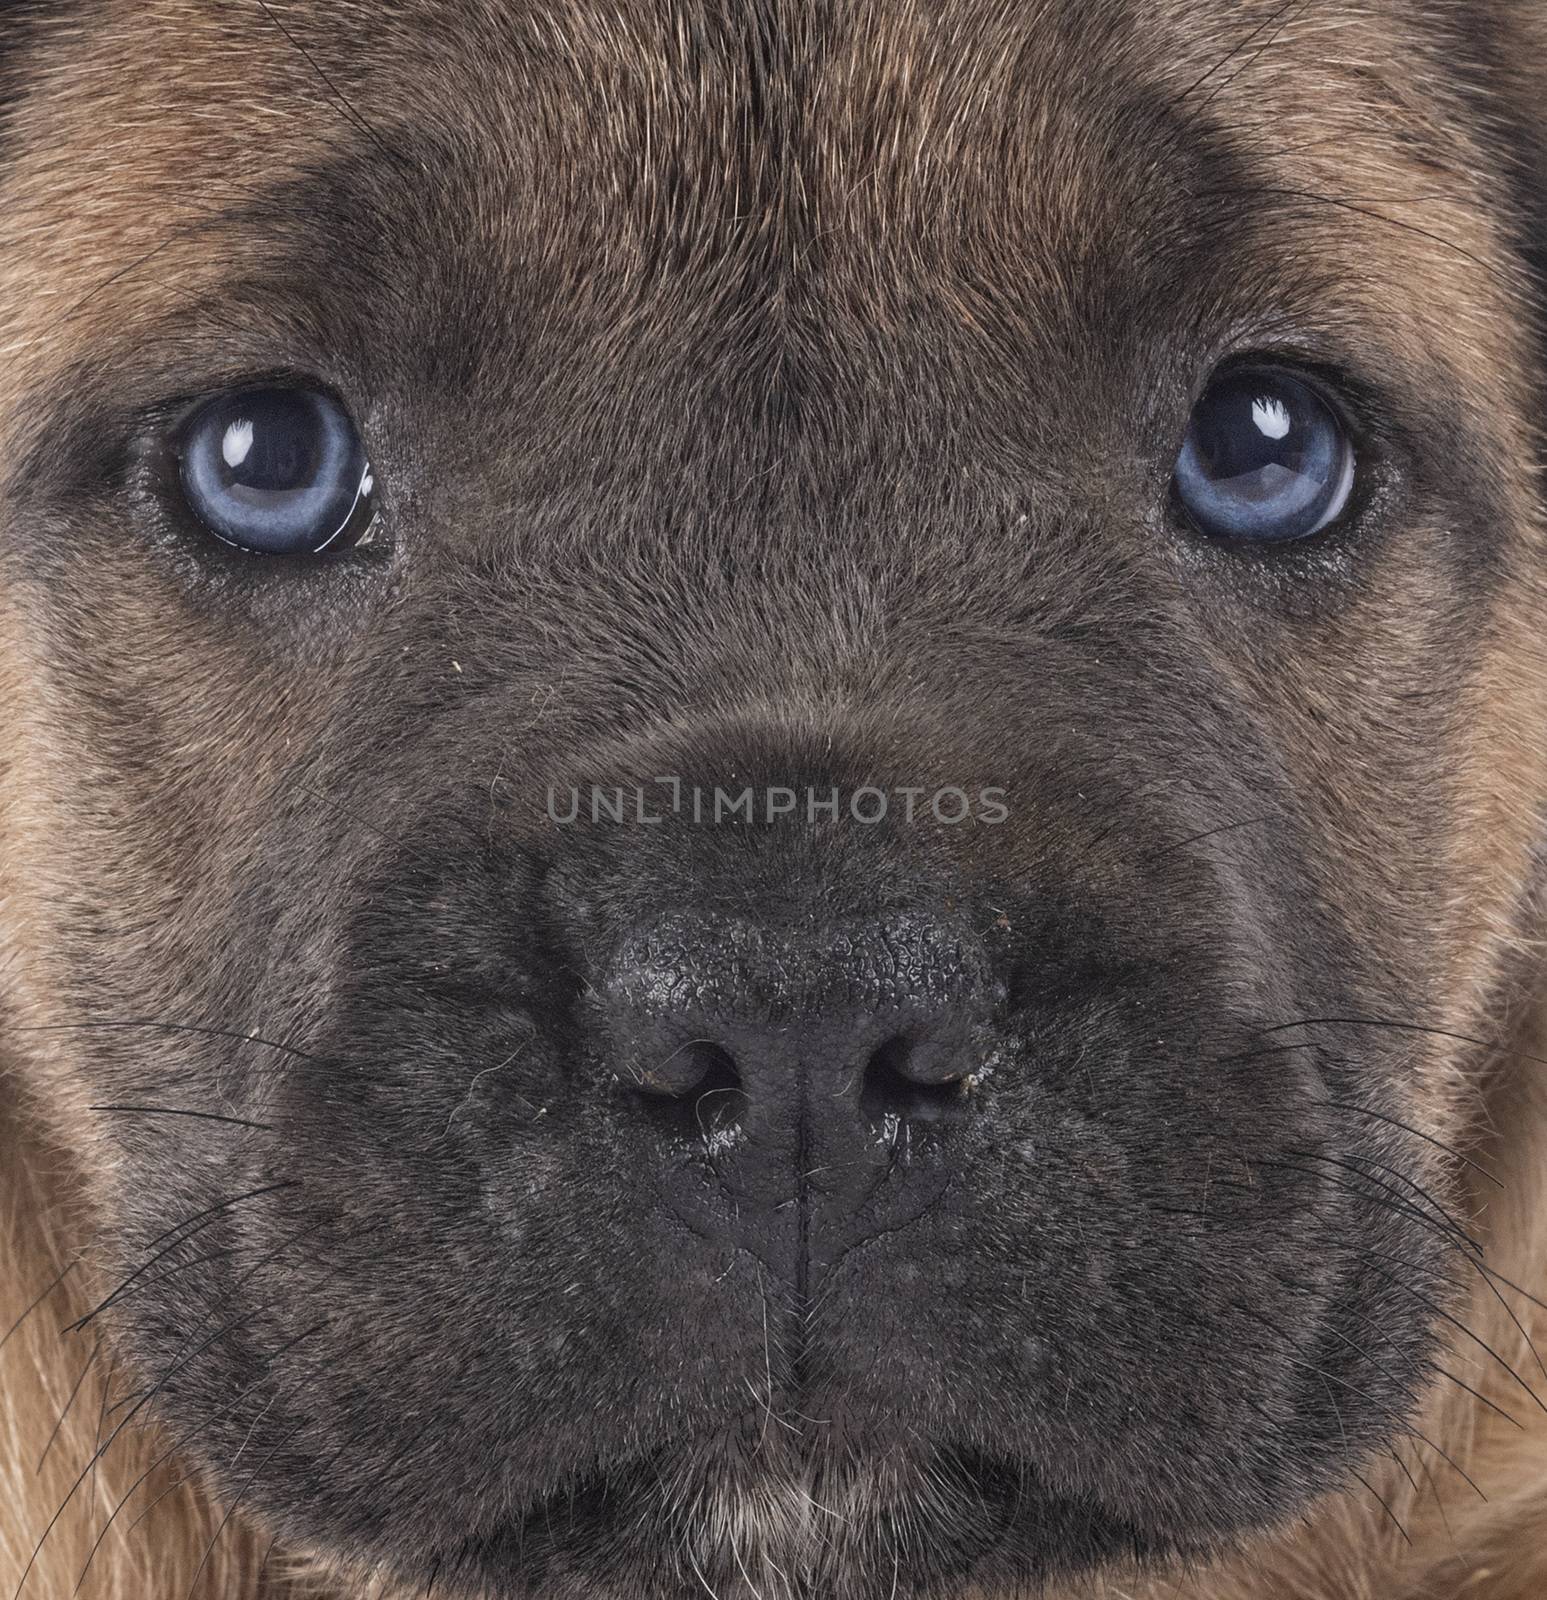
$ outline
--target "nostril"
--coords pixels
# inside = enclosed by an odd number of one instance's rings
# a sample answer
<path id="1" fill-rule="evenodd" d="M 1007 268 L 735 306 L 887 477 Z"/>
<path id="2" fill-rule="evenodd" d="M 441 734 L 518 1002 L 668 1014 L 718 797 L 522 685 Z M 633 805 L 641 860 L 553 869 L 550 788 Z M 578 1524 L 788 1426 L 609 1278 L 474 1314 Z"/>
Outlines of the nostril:
<path id="1" fill-rule="evenodd" d="M 889 1072 L 913 1085 L 928 1087 L 955 1085 L 966 1076 L 969 1069 L 965 1055 L 965 1041 L 955 1029 L 944 1030 L 931 1027 L 904 1029 L 889 1037 L 872 1053 L 871 1063 L 878 1071 Z"/>
<path id="2" fill-rule="evenodd" d="M 969 1064 L 962 1039 L 906 1029 L 891 1036 L 873 1051 L 867 1063 L 862 1091 L 862 1107 L 873 1125 L 897 1116 L 912 1121 L 940 1120 L 961 1115 L 965 1108 Z"/>
<path id="3" fill-rule="evenodd" d="M 711 1040 L 695 1039 L 682 1044 L 657 1066 L 641 1073 L 634 1087 L 656 1117 L 677 1133 L 712 1138 L 740 1120 L 746 1100 L 745 1088 L 731 1053 Z"/>
<path id="4" fill-rule="evenodd" d="M 678 1045 L 658 1062 L 640 1067 L 636 1081 L 639 1091 L 649 1097 L 677 1100 L 697 1093 L 709 1078 L 735 1077 L 735 1066 L 729 1052 L 710 1039 L 690 1039 Z"/>

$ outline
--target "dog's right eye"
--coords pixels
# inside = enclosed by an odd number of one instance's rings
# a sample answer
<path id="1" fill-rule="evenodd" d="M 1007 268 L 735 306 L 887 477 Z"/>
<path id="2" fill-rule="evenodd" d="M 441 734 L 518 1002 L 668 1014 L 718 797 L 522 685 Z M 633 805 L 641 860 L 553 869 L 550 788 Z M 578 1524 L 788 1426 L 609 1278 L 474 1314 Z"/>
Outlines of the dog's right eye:
<path id="1" fill-rule="evenodd" d="M 1247 366 L 1216 375 L 1194 407 L 1174 474 L 1175 494 L 1195 528 L 1213 538 L 1273 544 L 1304 538 L 1334 523 L 1349 503 L 1356 468 L 1350 435 L 1331 407 L 1309 383 L 1269 366 Z"/>
<path id="2" fill-rule="evenodd" d="M 192 513 L 214 536 L 241 549 L 270 554 L 314 554 L 359 542 L 373 520 L 373 474 L 360 434 L 340 403 L 320 390 L 273 386 L 231 391 L 203 404 L 182 428 L 178 445 L 181 491 Z"/>

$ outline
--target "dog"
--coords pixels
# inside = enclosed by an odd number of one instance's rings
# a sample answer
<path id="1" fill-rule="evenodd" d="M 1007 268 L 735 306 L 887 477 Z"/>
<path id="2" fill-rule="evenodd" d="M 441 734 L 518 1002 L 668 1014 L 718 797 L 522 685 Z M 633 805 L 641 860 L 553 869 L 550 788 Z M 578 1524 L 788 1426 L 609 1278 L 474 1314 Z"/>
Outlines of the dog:
<path id="1" fill-rule="evenodd" d="M 1249 1600 L 1524 1600 L 1547 1593 L 1547 1108 L 1541 1020 L 1547 601 L 1540 453 L 1547 11 L 1528 0 L 1029 0 L 519 0 L 14 1 L 0 9 L 0 1194 L 0 1593 L 18 1596 L 817 1600 Z"/>

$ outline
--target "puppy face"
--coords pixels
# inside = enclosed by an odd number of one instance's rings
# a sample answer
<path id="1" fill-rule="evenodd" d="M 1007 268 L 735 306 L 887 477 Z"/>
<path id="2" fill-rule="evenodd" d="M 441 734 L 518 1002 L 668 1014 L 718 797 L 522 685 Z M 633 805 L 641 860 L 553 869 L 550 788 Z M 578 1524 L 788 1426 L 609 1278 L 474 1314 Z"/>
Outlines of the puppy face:
<path id="1" fill-rule="evenodd" d="M 992 1596 L 1127 1557 L 1196 1552 L 1292 1516 L 1393 1438 L 1426 1386 L 1433 1323 L 1459 1270 L 1453 1157 L 1529 907 L 1541 801 L 1541 565 L 1527 423 L 1535 371 L 1507 161 L 1473 126 L 1461 60 L 1510 47 L 1503 20 L 1455 36 L 1398 8 L 889 6 L 499 8 L 409 0 L 371 8 L 121 7 L 8 23 L 16 89 L 4 135 L 5 474 L 0 673 L 19 712 L 3 736 L 6 984 L 35 1098 L 88 1156 L 105 1326 L 145 1386 L 138 1397 L 224 1493 L 291 1543 L 422 1593 Z M 295 447 L 343 536 L 316 555 L 285 544 L 294 496 L 242 492 L 248 450 Z M 1248 417 L 1267 455 L 1226 471 Z"/>

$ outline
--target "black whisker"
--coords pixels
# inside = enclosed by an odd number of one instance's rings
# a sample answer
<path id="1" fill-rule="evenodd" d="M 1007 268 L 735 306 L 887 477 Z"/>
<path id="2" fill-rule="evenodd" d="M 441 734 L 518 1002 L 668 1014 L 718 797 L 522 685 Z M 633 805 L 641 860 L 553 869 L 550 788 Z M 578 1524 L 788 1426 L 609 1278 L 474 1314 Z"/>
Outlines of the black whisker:
<path id="1" fill-rule="evenodd" d="M 217 1524 L 194 1571 L 185 1600 L 194 1600 L 198 1583 L 222 1534 L 263 1470 L 278 1452 L 292 1440 L 304 1425 L 303 1421 L 283 1435 L 257 1463 L 251 1470 Z"/>
<path id="2" fill-rule="evenodd" d="M 1519 1334 L 1546 1378 L 1547 1368 L 1530 1333 L 1491 1280 L 1490 1275 L 1482 1263 L 1467 1254 L 1458 1252 L 1463 1260 L 1477 1272 L 1480 1281 L 1497 1302 Z M 1453 1281 L 1435 1271 L 1384 1252 L 1365 1252 L 1375 1258 L 1386 1260 L 1433 1279 L 1437 1278 L 1448 1287 L 1454 1287 Z"/>
<path id="3" fill-rule="evenodd" d="M 199 1265 L 241 1254 L 239 1247 L 232 1245 L 175 1263 L 164 1272 L 142 1281 L 124 1297 L 129 1298 L 143 1293 Z M 290 1245 L 325 1226 L 330 1219 L 322 1217 L 288 1235 L 272 1250 L 260 1257 L 236 1279 L 233 1287 L 239 1287 Z M 362 1229 L 348 1237 L 353 1238 L 372 1230 Z"/>
<path id="4" fill-rule="evenodd" d="M 1496 1054 L 1505 1049 L 1500 1043 L 1442 1028 L 1408 1021 L 1380 1018 L 1336 1016 L 1318 1016 L 1298 1019 L 1265 1027 L 1259 1030 L 1263 1034 L 1274 1034 L 1298 1028 L 1320 1026 L 1373 1028 L 1438 1037 L 1462 1043 Z M 1547 1058 L 1520 1052 L 1518 1059 L 1547 1067 Z"/>
<path id="5" fill-rule="evenodd" d="M 1547 1303 L 1483 1262 L 1477 1262 L 1477 1268 L 1491 1280 L 1502 1285 L 1521 1296 L 1540 1310 L 1547 1311 Z"/>
<path id="6" fill-rule="evenodd" d="M 1412 1547 L 1412 1539 L 1403 1525 L 1389 1504 L 1359 1472 L 1351 1470 L 1351 1475 L 1364 1486 L 1379 1504 L 1407 1545 Z"/>
<path id="7" fill-rule="evenodd" d="M 57 1421 L 50 1433 L 36 1464 L 35 1472 L 40 1474 L 81 1389 L 84 1380 L 101 1353 L 102 1345 L 99 1339 L 83 1366 L 70 1391 Z"/>
<path id="8" fill-rule="evenodd" d="M 109 1514 L 95 1538 L 71 1594 L 78 1594 L 101 1546 L 119 1515 L 143 1484 L 164 1464 L 172 1457 L 178 1447 L 175 1442 L 161 1452 L 136 1478 Z M 128 1527 L 126 1533 L 131 1533 L 155 1507 L 190 1480 L 190 1475 L 184 1475 L 163 1489 Z"/>
<path id="9" fill-rule="evenodd" d="M 1335 1188 L 1365 1202 L 1413 1219 L 1427 1228 L 1448 1247 L 1461 1252 L 1464 1248 L 1452 1231 L 1433 1216 L 1396 1193 L 1391 1187 L 1363 1173 L 1358 1174 L 1367 1183 L 1374 1184 L 1385 1193 L 1377 1194 L 1325 1172 L 1293 1163 L 1258 1159 L 1250 1161 L 1251 1166 L 1265 1170 L 1282 1170 L 1297 1173 Z M 1342 1167 L 1347 1164 L 1336 1162 L 1331 1158 L 1313 1157 Z M 1474 1251 L 1479 1248 L 1471 1241 Z"/>
<path id="10" fill-rule="evenodd" d="M 1220 81 L 1196 109 L 1199 114 L 1208 108 L 1218 96 L 1252 66 L 1269 49 L 1276 43 L 1291 19 L 1290 14 L 1298 7 L 1304 8 L 1305 0 L 1286 0 L 1279 10 L 1266 19 L 1262 26 L 1271 26 L 1271 31 L 1258 47 L 1227 76 Z M 1260 26 L 1254 33 L 1262 31 Z"/>
<path id="11" fill-rule="evenodd" d="M 95 1112 L 133 1114 L 190 1118 L 261 1131 L 272 1131 L 272 1125 L 231 1116 L 182 1108 L 124 1104 L 91 1105 L 87 1109 Z"/>
<path id="12" fill-rule="evenodd" d="M 1446 1368 L 1435 1364 L 1434 1370 L 1472 1396 L 1487 1408 L 1515 1427 L 1524 1431 L 1524 1425 L 1510 1412 L 1482 1394 Z"/>
<path id="13" fill-rule="evenodd" d="M 213 1413 L 212 1417 L 202 1418 L 179 1434 L 139 1475 L 120 1499 L 99 1531 L 78 1577 L 74 1592 L 78 1593 L 102 1544 L 115 1521 L 140 1488 L 156 1470 L 174 1456 L 211 1420 L 227 1414 L 243 1399 L 268 1379 L 268 1369 L 244 1386 Z M 160 1503 L 197 1476 L 191 1471 L 177 1478 L 157 1495 L 127 1526 L 126 1535 L 131 1534 L 154 1510 Z M 328 1324 L 323 1320 L 281 1345 L 267 1357 L 267 1367 Z"/>
<path id="14" fill-rule="evenodd" d="M 406 842 L 402 837 L 393 835 L 369 819 L 360 815 L 341 801 L 296 782 L 294 789 L 326 806 L 330 807 L 349 820 L 371 832 L 394 849 L 400 849 L 433 869 L 438 870 L 438 864 L 427 854 Z"/>
<path id="15" fill-rule="evenodd" d="M 1501 272 L 1497 264 L 1439 233 L 1336 196 L 1278 186 L 1254 185 L 1246 189 L 1234 191 L 1235 196 L 1264 196 L 1309 202 L 1342 210 L 1365 219 L 1379 222 L 1437 245 L 1480 269 L 1490 278 L 1507 286 L 1513 286 L 1508 272 Z"/>
<path id="16" fill-rule="evenodd" d="M 249 1314 L 244 1312 L 220 1327 L 192 1351 L 169 1366 L 160 1379 L 140 1395 L 133 1406 L 115 1425 L 105 1441 L 98 1445 L 91 1458 L 74 1481 L 35 1545 L 13 1594 L 13 1600 L 19 1600 L 28 1578 L 46 1541 L 81 1487 L 116 1441 L 133 1420 L 180 1371 L 220 1339 L 248 1322 Z M 325 1319 L 298 1337 L 303 1339 L 327 1324 Z"/>
<path id="17" fill-rule="evenodd" d="M 1435 1316 L 1448 1323 L 1477 1345 L 1503 1369 L 1524 1391 L 1537 1407 L 1547 1414 L 1547 1406 L 1516 1369 L 1473 1330 L 1411 1285 L 1395 1277 L 1374 1264 L 1367 1252 L 1363 1257 L 1377 1276 L 1413 1297 Z"/>
<path id="18" fill-rule="evenodd" d="M 1369 1156 L 1351 1154 L 1346 1160 L 1359 1168 L 1370 1168 L 1387 1173 L 1398 1183 L 1413 1193 L 1421 1203 L 1431 1209 L 1437 1218 L 1454 1230 L 1458 1237 L 1474 1245 L 1480 1255 L 1483 1246 L 1472 1237 L 1447 1206 L 1422 1184 L 1398 1168 Z M 1371 1177 L 1371 1182 L 1381 1182 Z"/>
<path id="19" fill-rule="evenodd" d="M 1278 813 L 1255 816 L 1215 826 L 1129 859 L 1142 861 L 1148 865 L 1214 837 L 1264 823 L 1279 820 Z"/>
<path id="20" fill-rule="evenodd" d="M 1 1351 L 34 1311 L 56 1291 L 79 1263 L 81 1258 L 77 1256 L 69 1262 L 25 1308 L 0 1340 Z"/>
<path id="21" fill-rule="evenodd" d="M 1395 1443 L 1387 1448 L 1385 1453 L 1397 1465 L 1411 1488 L 1416 1499 L 1420 1493 L 1417 1481 L 1405 1462 L 1400 1455 Z"/>
<path id="22" fill-rule="evenodd" d="M 76 1332 L 83 1328 L 118 1301 L 129 1287 L 166 1255 L 196 1235 L 232 1206 L 296 1186 L 295 1180 L 284 1180 L 234 1196 L 198 1211 L 156 1237 L 144 1248 L 152 1249 L 170 1236 L 180 1234 L 128 1275 L 110 1295 L 82 1317 L 64 1328 L 62 1332 Z M 185 1233 L 180 1232 L 191 1223 L 199 1224 Z"/>
<path id="23" fill-rule="evenodd" d="M 256 0 L 259 6 L 273 25 L 301 56 L 322 83 L 340 111 L 353 126 L 370 140 L 387 160 L 395 165 L 404 164 L 402 155 L 387 143 L 381 135 L 348 100 L 328 73 L 276 14 L 266 0 Z"/>
<path id="24" fill-rule="evenodd" d="M 1200 88 L 1245 50 L 1266 30 L 1272 28 L 1302 0 L 1285 0 L 1285 3 L 1245 34 L 1230 50 L 1176 96 L 1171 102 L 1172 108 L 1182 105 Z"/>
<path id="25" fill-rule="evenodd" d="M 1503 1181 L 1461 1150 L 1390 1115 L 1357 1103 L 1342 1101 L 1323 1101 L 1317 1103 L 1328 1109 L 1349 1111 L 1366 1116 L 1412 1135 L 1432 1145 L 1461 1162 L 1502 1191 L 1505 1186 Z"/>
<path id="26" fill-rule="evenodd" d="M 147 265 L 185 237 L 193 230 L 189 227 L 178 229 L 154 247 L 100 281 L 65 312 L 61 320 L 68 321 L 77 315 L 99 295 L 118 282 Z"/>

